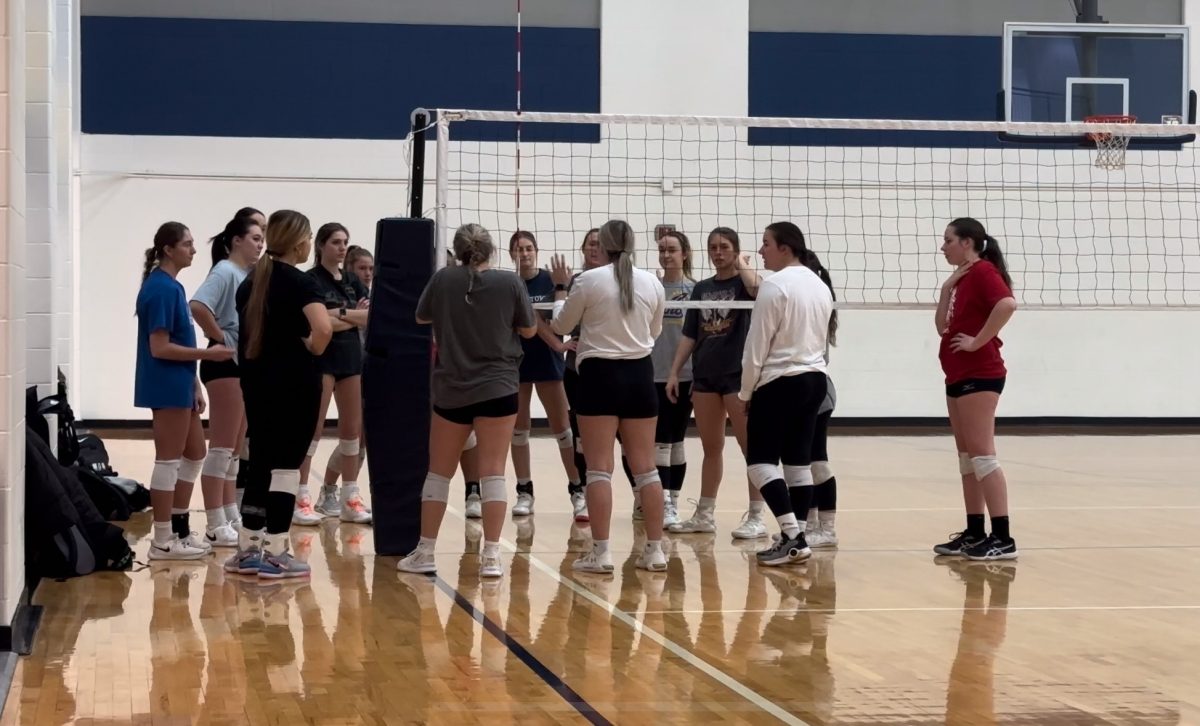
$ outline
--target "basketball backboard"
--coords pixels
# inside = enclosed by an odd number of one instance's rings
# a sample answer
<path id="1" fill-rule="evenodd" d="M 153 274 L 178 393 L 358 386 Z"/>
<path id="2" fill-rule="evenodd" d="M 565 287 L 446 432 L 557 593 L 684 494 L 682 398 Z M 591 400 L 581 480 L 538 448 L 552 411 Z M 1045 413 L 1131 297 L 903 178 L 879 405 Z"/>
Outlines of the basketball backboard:
<path id="1" fill-rule="evenodd" d="M 1188 74 L 1188 30 L 1187 26 L 1066 23 L 1006 23 L 1003 46 L 1003 119 L 1010 122 L 1081 122 L 1088 116 L 1108 114 L 1134 115 L 1140 123 L 1160 124 L 1179 118 L 1194 123 Z"/>

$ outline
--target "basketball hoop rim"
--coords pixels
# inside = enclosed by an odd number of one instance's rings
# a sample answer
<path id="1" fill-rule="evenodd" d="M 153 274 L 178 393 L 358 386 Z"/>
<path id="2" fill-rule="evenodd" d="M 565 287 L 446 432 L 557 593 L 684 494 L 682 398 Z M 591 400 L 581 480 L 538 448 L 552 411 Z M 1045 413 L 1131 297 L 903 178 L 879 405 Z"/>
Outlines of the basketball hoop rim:
<path id="1" fill-rule="evenodd" d="M 1137 117 L 1132 115 L 1122 115 L 1107 114 L 1103 115 L 1091 115 L 1084 118 L 1085 123 L 1116 123 L 1133 124 L 1137 122 Z M 1086 137 L 1093 141 L 1098 141 L 1105 140 L 1114 136 L 1110 133 L 1106 132 L 1087 132 Z"/>

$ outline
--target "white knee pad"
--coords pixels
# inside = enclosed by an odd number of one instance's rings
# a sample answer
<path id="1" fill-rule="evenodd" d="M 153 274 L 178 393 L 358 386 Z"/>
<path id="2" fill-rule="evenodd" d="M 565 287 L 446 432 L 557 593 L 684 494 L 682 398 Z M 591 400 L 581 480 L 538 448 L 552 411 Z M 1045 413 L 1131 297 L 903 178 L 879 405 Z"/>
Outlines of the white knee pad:
<path id="1" fill-rule="evenodd" d="M 678 442 L 671 444 L 670 459 L 670 465 L 681 465 L 686 463 L 686 454 L 684 442 Z"/>
<path id="2" fill-rule="evenodd" d="M 987 476 L 1001 468 L 995 455 L 988 455 L 970 458 L 974 474 L 977 480 L 981 481 Z"/>
<path id="3" fill-rule="evenodd" d="M 789 487 L 814 486 L 814 479 L 811 466 L 792 466 L 786 465 L 783 467 L 784 479 Z"/>
<path id="4" fill-rule="evenodd" d="M 162 491 L 173 492 L 176 487 L 176 482 L 178 478 L 178 473 L 181 463 L 179 459 L 174 460 L 156 461 L 155 462 L 150 481 L 150 489 L 156 491 Z"/>
<path id="5" fill-rule="evenodd" d="M 340 439 L 337 448 L 337 453 L 346 456 L 358 456 L 360 449 L 360 441 L 356 438 L 354 439 Z"/>
<path id="6" fill-rule="evenodd" d="M 300 474 L 299 470 L 289 470 L 277 469 L 271 471 L 271 477 L 269 491 L 289 494 L 293 496 L 297 494 L 300 484 Z"/>
<path id="7" fill-rule="evenodd" d="M 316 454 L 319 443 L 319 440 L 312 440 L 308 448 L 306 456 L 311 459 Z"/>
<path id="8" fill-rule="evenodd" d="M 430 472 L 426 475 L 422 491 L 422 501 L 434 501 L 443 503 L 448 502 L 450 481 L 448 478 Z"/>
<path id="9" fill-rule="evenodd" d="M 480 497 L 483 503 L 492 502 L 502 502 L 507 501 L 506 490 L 506 479 L 502 476 L 485 476 L 480 479 Z"/>
<path id="10" fill-rule="evenodd" d="M 588 470 L 586 473 L 585 482 L 585 486 L 590 486 L 594 484 L 598 484 L 611 486 L 612 474 L 602 471 Z"/>
<path id="11" fill-rule="evenodd" d="M 834 477 L 833 471 L 828 461 L 819 461 L 811 463 L 811 471 L 814 482 L 818 483 L 823 483 Z"/>
<path id="12" fill-rule="evenodd" d="M 661 485 L 661 480 L 657 470 L 653 470 L 642 474 L 633 475 L 633 490 L 638 493 L 646 486 Z"/>
<path id="13" fill-rule="evenodd" d="M 779 479 L 784 479 L 783 473 L 779 466 L 771 464 L 752 464 L 747 467 L 748 477 L 753 485 L 760 490 L 767 484 L 772 481 Z"/>
<path id="14" fill-rule="evenodd" d="M 477 445 L 477 438 L 475 433 L 472 429 L 463 447 L 463 451 L 468 451 L 475 448 Z"/>
<path id="15" fill-rule="evenodd" d="M 958 452 L 960 475 L 974 475 L 974 469 L 970 455 L 965 452 Z"/>
<path id="16" fill-rule="evenodd" d="M 240 471 L 240 460 L 236 458 L 231 458 L 228 468 L 225 475 L 225 479 L 228 481 L 236 481 Z"/>
<path id="17" fill-rule="evenodd" d="M 528 446 L 530 436 L 530 432 L 527 428 L 526 430 L 514 430 L 512 437 L 512 446 Z"/>
<path id="18" fill-rule="evenodd" d="M 570 429 L 554 433 L 554 437 L 557 442 L 560 449 L 572 449 L 574 445 L 574 441 L 572 433 Z"/>
<path id="19" fill-rule="evenodd" d="M 233 453 L 232 449 L 224 448 L 210 448 L 203 463 L 202 474 L 204 476 L 219 478 L 223 479 L 227 477 L 231 460 L 233 460 Z"/>
<path id="20" fill-rule="evenodd" d="M 655 466 L 666 467 L 671 465 L 672 444 L 656 443 L 655 448 Z"/>
<path id="21" fill-rule="evenodd" d="M 185 457 L 180 462 L 178 472 L 178 479 L 186 483 L 194 483 L 199 476 L 203 468 L 205 459 L 195 460 L 189 459 Z"/>

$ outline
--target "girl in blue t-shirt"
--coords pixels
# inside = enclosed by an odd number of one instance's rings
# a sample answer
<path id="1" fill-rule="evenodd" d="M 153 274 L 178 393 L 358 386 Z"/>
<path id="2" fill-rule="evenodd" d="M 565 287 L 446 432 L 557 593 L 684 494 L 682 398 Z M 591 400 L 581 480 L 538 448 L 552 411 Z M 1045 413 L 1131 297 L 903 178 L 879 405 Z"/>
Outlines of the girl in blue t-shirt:
<path id="1" fill-rule="evenodd" d="M 575 462 L 575 443 L 568 414 L 568 404 L 563 382 L 567 345 L 550 328 L 547 314 L 537 314 L 538 333 L 535 337 L 522 340 L 523 356 L 520 367 L 519 411 L 511 448 L 513 465 L 517 478 L 517 497 L 512 512 L 514 516 L 532 515 L 534 504 L 534 490 L 531 474 L 529 439 L 531 400 L 535 390 L 543 406 L 552 432 L 557 442 L 563 467 L 568 481 L 568 495 L 572 497 L 583 489 Z M 538 267 L 538 245 L 533 233 L 517 230 L 510 239 L 509 252 L 526 287 L 531 303 L 553 303 L 555 286 L 548 271 Z"/>
<path id="2" fill-rule="evenodd" d="M 240 524 L 240 503 L 236 486 L 241 463 L 236 454 L 241 448 L 246 432 L 245 408 L 241 391 L 239 367 L 235 360 L 221 362 L 201 361 L 199 368 L 200 380 L 206 387 L 209 399 L 209 448 L 201 476 L 208 521 L 205 538 L 208 543 L 220 547 L 236 547 L 238 543 L 237 529 Z M 258 259 L 264 247 L 265 218 L 256 210 L 246 208 L 238 212 L 221 233 L 210 239 L 213 265 L 208 275 L 193 296 L 189 306 L 192 316 L 208 340 L 208 348 L 221 344 L 237 350 L 239 331 L 235 297 L 237 289 Z"/>
<path id="3" fill-rule="evenodd" d="M 148 555 L 149 559 L 176 560 L 199 559 L 212 550 L 209 544 L 189 533 L 186 516 L 172 518 L 173 508 L 188 509 L 193 484 L 201 469 L 205 453 L 204 433 L 200 417 L 206 403 L 196 373 L 196 361 L 229 361 L 235 352 L 223 344 L 197 350 L 194 328 L 183 287 L 176 279 L 179 271 L 191 265 L 195 252 L 193 237 L 187 227 L 177 222 L 166 222 L 157 230 L 152 247 L 146 250 L 142 284 L 136 302 L 138 329 L 134 405 L 152 410 L 156 460 L 150 484 L 153 513 L 153 537 Z"/>

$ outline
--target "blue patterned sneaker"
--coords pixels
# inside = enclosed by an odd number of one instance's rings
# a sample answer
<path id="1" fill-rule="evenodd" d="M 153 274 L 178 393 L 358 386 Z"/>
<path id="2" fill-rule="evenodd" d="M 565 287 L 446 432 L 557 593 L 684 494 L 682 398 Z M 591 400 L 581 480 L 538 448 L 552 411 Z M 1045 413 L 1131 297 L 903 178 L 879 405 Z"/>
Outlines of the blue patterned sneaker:
<path id="1" fill-rule="evenodd" d="M 258 577 L 266 579 L 279 579 L 305 577 L 310 575 L 311 569 L 308 564 L 297 559 L 285 550 L 282 554 L 275 554 L 265 553 L 258 571 Z"/>
<path id="2" fill-rule="evenodd" d="M 240 549 L 224 563 L 225 572 L 240 574 L 258 574 L 262 565 L 262 553 L 260 548 L 256 547 L 252 547 L 244 550 Z"/>

